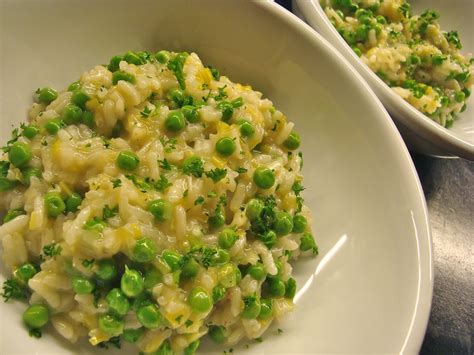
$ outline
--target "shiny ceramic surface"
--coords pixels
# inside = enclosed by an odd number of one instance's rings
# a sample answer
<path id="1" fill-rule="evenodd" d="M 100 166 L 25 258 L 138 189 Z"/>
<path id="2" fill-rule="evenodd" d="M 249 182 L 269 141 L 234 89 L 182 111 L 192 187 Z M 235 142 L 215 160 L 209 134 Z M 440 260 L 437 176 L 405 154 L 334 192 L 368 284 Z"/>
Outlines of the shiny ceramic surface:
<path id="1" fill-rule="evenodd" d="M 155 50 L 163 48 L 198 52 L 205 62 L 218 68 L 234 80 L 250 84 L 268 97 L 295 122 L 303 141 L 306 201 L 314 212 L 314 228 L 321 254 L 315 259 L 301 260 L 294 264 L 298 288 L 295 311 L 265 334 L 263 343 L 243 342 L 233 351 L 247 353 L 373 353 L 418 352 L 424 334 L 430 307 L 432 288 L 431 242 L 425 202 L 416 173 L 405 146 L 384 108 L 362 79 L 336 51 L 307 25 L 272 2 L 253 2 L 208 0 L 196 1 L 59 1 L 2 1 L 0 5 L 2 28 L 0 35 L 0 122 L 1 141 L 6 141 L 12 125 L 24 119 L 35 88 L 50 85 L 60 88 L 77 79 L 79 73 L 95 64 L 106 62 L 112 55 L 129 50 Z M 30 338 L 21 323 L 22 304 L 0 304 L 0 354 L 29 354 L 104 353 L 102 349 L 93 350 L 86 342 L 70 345 L 48 328 L 40 341 Z M 205 342 L 202 352 L 223 351 Z M 113 352 L 126 355 L 127 350 Z"/>
<path id="2" fill-rule="evenodd" d="M 318 0 L 294 0 L 293 3 L 297 12 L 304 16 L 305 20 L 327 39 L 351 64 L 365 79 L 386 107 L 394 119 L 408 145 L 415 150 L 426 154 L 438 156 L 459 156 L 474 161 L 474 94 L 469 98 L 467 110 L 459 115 L 453 126 L 449 129 L 442 127 L 415 109 L 396 94 L 364 64 L 358 58 L 329 21 L 320 5 Z M 418 0 L 410 1 L 413 13 L 420 13 L 425 9 L 436 9 L 441 15 L 440 21 L 442 29 L 449 30 L 458 29 L 463 45 L 462 53 L 474 53 L 474 23 L 471 18 L 474 11 L 474 4 L 472 0 L 456 0 L 452 1 L 438 0 Z"/>

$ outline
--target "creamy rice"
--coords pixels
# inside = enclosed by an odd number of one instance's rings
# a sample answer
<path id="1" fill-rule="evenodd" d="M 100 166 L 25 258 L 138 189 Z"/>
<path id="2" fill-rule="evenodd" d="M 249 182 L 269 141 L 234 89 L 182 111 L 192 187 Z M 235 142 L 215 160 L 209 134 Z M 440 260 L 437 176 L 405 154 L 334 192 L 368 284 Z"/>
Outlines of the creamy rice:
<path id="1" fill-rule="evenodd" d="M 140 351 L 147 353 L 172 351 L 192 354 L 199 345 L 199 339 L 210 331 L 212 339 L 230 346 L 243 338 L 259 338 L 275 318 L 279 319 L 294 307 L 292 301 L 296 288 L 290 263 L 302 255 L 314 255 L 318 251 L 311 232 L 311 214 L 301 198 L 302 166 L 299 137 L 293 130 L 294 124 L 267 99 L 250 87 L 233 82 L 213 68 L 204 66 L 196 54 L 160 51 L 156 54 L 137 52 L 114 57 L 108 66 L 99 65 L 86 72 L 64 92 L 47 89 L 38 90 L 38 99 L 29 112 L 30 123 L 15 130 L 0 159 L 0 208 L 5 219 L 0 229 L 4 263 L 11 275 L 2 288 L 5 299 L 24 299 L 47 310 L 47 318 L 59 334 L 72 342 L 87 336 L 92 345 L 117 344 L 122 340 L 135 342 Z M 25 312 L 24 319 L 32 335 L 39 336 L 41 327 Z M 125 308 L 114 306 L 118 293 Z M 130 286 L 132 271 L 137 277 Z"/>

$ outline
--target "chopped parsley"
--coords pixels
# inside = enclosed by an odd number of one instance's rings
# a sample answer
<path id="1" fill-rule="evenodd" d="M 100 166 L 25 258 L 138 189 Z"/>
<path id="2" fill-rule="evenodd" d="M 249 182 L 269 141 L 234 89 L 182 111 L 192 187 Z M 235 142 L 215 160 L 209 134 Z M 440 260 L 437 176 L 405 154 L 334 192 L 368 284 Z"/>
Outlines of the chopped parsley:
<path id="1" fill-rule="evenodd" d="M 186 60 L 189 55 L 187 52 L 181 52 L 177 54 L 176 55 L 176 56 L 168 61 L 167 68 L 173 72 L 180 86 L 180 88 L 184 90 L 186 88 L 184 72 L 183 71 L 184 64 Z"/>
<path id="2" fill-rule="evenodd" d="M 218 69 L 211 67 L 213 66 L 208 65 L 207 67 L 210 71 L 212 76 L 215 80 L 219 80 L 220 78 L 220 73 Z"/>
<path id="3" fill-rule="evenodd" d="M 42 336 L 42 334 L 41 329 L 35 328 L 33 328 L 29 330 L 29 336 L 32 337 L 37 338 L 41 338 Z"/>
<path id="4" fill-rule="evenodd" d="M 166 160 L 168 159 L 164 159 L 162 160 L 158 160 L 159 166 L 161 168 L 165 170 L 172 170 L 172 165 Z"/>
<path id="5" fill-rule="evenodd" d="M 453 44 L 457 49 L 462 49 L 462 45 L 457 31 L 449 31 L 451 32 L 444 33 L 444 35 L 449 43 Z"/>
<path id="6" fill-rule="evenodd" d="M 301 192 L 305 189 L 302 185 L 300 181 L 296 181 L 292 186 L 292 190 L 293 190 L 296 196 L 297 208 L 296 212 L 301 212 L 302 207 L 304 199 L 300 196 Z"/>
<path id="7" fill-rule="evenodd" d="M 114 189 L 121 186 L 122 184 L 122 182 L 120 178 L 116 178 L 118 179 L 111 180 Z"/>
<path id="8" fill-rule="evenodd" d="M 214 183 L 216 183 L 223 179 L 226 175 L 227 174 L 227 170 L 226 169 L 216 168 L 209 171 L 206 171 L 205 174 L 207 177 L 212 179 Z"/>
<path id="9" fill-rule="evenodd" d="M 45 245 L 42 250 L 42 252 L 43 252 L 41 256 L 44 261 L 44 257 L 54 257 L 61 254 L 62 249 L 61 245 L 59 245 L 55 243 L 50 243 L 52 244 Z"/>
<path id="10" fill-rule="evenodd" d="M 201 205 L 203 204 L 205 200 L 203 196 L 199 196 L 194 202 L 194 205 Z"/>
<path id="11" fill-rule="evenodd" d="M 103 219 L 106 220 L 114 217 L 118 214 L 119 210 L 118 206 L 113 207 L 115 208 L 111 208 L 107 205 L 105 205 L 103 209 Z"/>
<path id="12" fill-rule="evenodd" d="M 240 174 L 245 173 L 249 170 L 243 167 L 237 167 L 239 168 L 235 169 L 236 172 Z"/>
<path id="13" fill-rule="evenodd" d="M 160 141 L 162 144 L 164 148 L 165 153 L 169 153 L 176 148 L 177 141 L 176 138 L 172 138 L 168 139 L 166 136 L 162 136 L 161 138 L 160 136 Z"/>
<path id="14" fill-rule="evenodd" d="M 89 268 L 94 264 L 95 260 L 96 259 L 84 259 L 83 261 L 82 259 L 82 264 L 85 268 Z"/>
<path id="15" fill-rule="evenodd" d="M 1 294 L 4 299 L 5 302 L 9 301 L 10 299 L 23 300 L 27 299 L 29 295 L 29 292 L 27 288 L 18 281 L 15 279 L 11 278 L 4 281 L 3 286 L 3 293 Z"/>
<path id="16" fill-rule="evenodd" d="M 140 113 L 143 118 L 149 118 L 153 111 L 147 106 L 140 112 Z"/>

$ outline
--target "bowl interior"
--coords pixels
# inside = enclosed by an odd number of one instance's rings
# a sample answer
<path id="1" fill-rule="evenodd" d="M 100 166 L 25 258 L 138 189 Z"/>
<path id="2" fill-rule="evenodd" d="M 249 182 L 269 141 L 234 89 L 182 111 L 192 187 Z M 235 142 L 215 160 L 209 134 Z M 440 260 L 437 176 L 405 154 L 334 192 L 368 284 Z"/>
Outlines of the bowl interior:
<path id="1" fill-rule="evenodd" d="M 314 228 L 320 251 L 318 258 L 295 262 L 295 273 L 298 284 L 297 306 L 295 311 L 265 334 L 263 343 L 243 342 L 236 350 L 252 353 L 267 351 L 286 353 L 309 352 L 397 352 L 403 349 L 417 351 L 422 341 L 430 306 L 432 282 L 430 240 L 425 206 L 418 181 L 405 147 L 384 109 L 360 78 L 335 51 L 306 25 L 271 2 L 204 1 L 129 1 L 121 0 L 89 1 L 1 1 L 0 64 L 0 89 L 1 141 L 6 141 L 12 126 L 24 120 L 35 89 L 42 86 L 65 87 L 83 71 L 97 64 L 107 62 L 112 55 L 129 50 L 156 50 L 164 48 L 197 52 L 203 60 L 234 80 L 250 84 L 274 102 L 275 106 L 294 120 L 303 140 L 305 197 L 314 214 Z M 29 338 L 21 323 L 22 304 L 9 305 L 1 303 L 0 353 L 17 354 L 35 352 L 39 354 L 90 353 L 92 349 L 85 342 L 70 346 L 51 331 L 46 333 L 41 341 Z M 203 350 L 218 349 L 206 343 Z M 285 332 L 278 336 L 277 328 Z"/>
<path id="2" fill-rule="evenodd" d="M 415 109 L 396 94 L 361 61 L 338 33 L 329 21 L 317 0 L 294 0 L 294 4 L 307 21 L 313 26 L 327 39 L 333 44 L 367 81 L 397 122 L 407 142 L 411 148 L 425 154 L 449 156 L 455 155 L 474 160 L 474 108 L 474 98 L 472 94 L 467 103 L 468 109 L 459 115 L 453 126 L 449 129 L 442 127 Z M 441 17 L 441 25 L 444 30 L 458 29 L 464 46 L 463 53 L 468 53 L 474 51 L 473 40 L 470 35 L 474 26 L 464 14 L 472 12 L 472 3 L 468 0 L 458 0 L 449 2 L 417 0 L 411 2 L 414 13 L 421 13 L 424 9 L 431 8 L 439 10 Z"/>

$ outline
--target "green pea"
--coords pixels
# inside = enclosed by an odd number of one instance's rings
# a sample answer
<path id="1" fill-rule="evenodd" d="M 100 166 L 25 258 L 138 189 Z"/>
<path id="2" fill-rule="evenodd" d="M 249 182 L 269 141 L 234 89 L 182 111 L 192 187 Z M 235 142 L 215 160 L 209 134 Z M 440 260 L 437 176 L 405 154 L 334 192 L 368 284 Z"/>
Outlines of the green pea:
<path id="1" fill-rule="evenodd" d="M 141 337 L 144 334 L 145 330 L 142 326 L 141 328 L 133 329 L 124 329 L 123 332 L 122 337 L 125 342 L 132 343 L 136 343 Z"/>
<path id="2" fill-rule="evenodd" d="M 290 150 L 295 150 L 299 148 L 301 141 L 299 134 L 293 131 L 294 132 L 291 132 L 287 138 L 283 143 L 286 148 Z"/>
<path id="3" fill-rule="evenodd" d="M 313 254 L 317 254 L 318 250 L 314 239 L 312 235 L 309 233 L 305 233 L 301 236 L 300 243 L 300 250 L 303 251 L 313 250 Z"/>
<path id="4" fill-rule="evenodd" d="M 42 103 L 48 104 L 55 100 L 58 96 L 58 95 L 57 91 L 52 88 L 46 87 L 37 91 L 38 96 L 38 100 Z"/>
<path id="5" fill-rule="evenodd" d="M 465 99 L 465 93 L 462 91 L 456 91 L 454 95 L 455 101 L 459 103 L 463 102 Z"/>
<path id="6" fill-rule="evenodd" d="M 273 277 L 269 279 L 269 287 L 268 289 L 271 296 L 276 297 L 281 297 L 285 295 L 286 289 L 285 283 L 279 278 L 277 277 Z"/>
<path id="7" fill-rule="evenodd" d="M 142 276 L 137 270 L 129 269 L 126 265 L 125 271 L 121 278 L 121 289 L 127 297 L 135 297 L 139 295 L 143 291 L 144 287 L 144 281 Z"/>
<path id="8" fill-rule="evenodd" d="M 180 111 L 171 111 L 166 118 L 164 123 L 167 130 L 171 132 L 178 132 L 184 129 L 186 125 L 185 119 L 183 113 Z"/>
<path id="9" fill-rule="evenodd" d="M 93 292 L 95 287 L 93 283 L 89 280 L 81 276 L 74 276 L 72 280 L 72 287 L 73 291 L 77 294 L 88 294 Z"/>
<path id="10" fill-rule="evenodd" d="M 142 238 L 137 241 L 133 250 L 133 259 L 138 262 L 142 263 L 151 262 L 154 258 L 156 254 L 156 244 L 153 239 L 147 238 Z"/>
<path id="11" fill-rule="evenodd" d="M 250 138 L 251 137 L 255 134 L 255 129 L 253 125 L 249 121 L 243 120 L 239 122 L 239 130 L 240 134 L 244 137 Z"/>
<path id="12" fill-rule="evenodd" d="M 28 144 L 21 142 L 17 141 L 11 145 L 8 154 L 9 161 L 15 166 L 19 168 L 23 167 L 29 163 L 33 157 L 33 154 Z"/>
<path id="13" fill-rule="evenodd" d="M 124 325 L 124 321 L 117 318 L 113 316 L 108 314 L 105 314 L 100 316 L 98 321 L 99 327 L 102 331 L 108 334 L 113 336 L 117 336 L 121 334 L 123 331 Z"/>
<path id="14" fill-rule="evenodd" d="M 280 236 L 285 235 L 291 232 L 293 228 L 293 220 L 290 214 L 286 212 L 282 211 L 278 211 L 275 216 L 274 227 L 275 232 Z"/>
<path id="15" fill-rule="evenodd" d="M 469 98 L 471 94 L 471 90 L 467 88 L 463 88 L 462 91 L 465 95 L 465 98 Z"/>
<path id="16" fill-rule="evenodd" d="M 163 259 L 167 264 L 170 267 L 171 271 L 175 271 L 179 269 L 181 260 L 182 258 L 180 254 L 174 251 L 169 249 L 165 249 L 164 251 L 163 249 L 162 255 L 161 255 Z"/>
<path id="17" fill-rule="evenodd" d="M 49 217 L 56 217 L 63 213 L 65 211 L 66 207 L 66 206 L 60 194 L 57 192 L 51 191 L 53 192 L 49 192 L 44 196 L 44 200 L 47 213 Z"/>
<path id="18" fill-rule="evenodd" d="M 381 24 L 386 24 L 387 22 L 387 21 L 384 16 L 379 15 L 379 16 L 376 17 L 377 22 Z"/>
<path id="19" fill-rule="evenodd" d="M 190 306 L 193 311 L 201 313 L 205 313 L 209 311 L 212 307 L 213 303 L 211 297 L 205 289 L 201 287 L 196 287 L 192 289 L 188 297 L 188 302 Z"/>
<path id="20" fill-rule="evenodd" d="M 256 280 L 259 281 L 263 280 L 266 276 L 266 271 L 264 266 L 262 263 L 258 262 L 258 263 L 254 265 L 250 265 L 247 270 L 247 273 Z"/>
<path id="21" fill-rule="evenodd" d="M 15 278 L 21 282 L 22 284 L 27 285 L 28 281 L 35 275 L 36 275 L 38 271 L 35 266 L 30 263 L 24 263 L 19 267 L 15 270 L 14 274 Z"/>
<path id="22" fill-rule="evenodd" d="M 272 303 L 271 299 L 261 299 L 261 308 L 258 317 L 259 320 L 264 320 L 269 319 L 272 315 Z"/>
<path id="23" fill-rule="evenodd" d="M 258 167 L 255 171 L 253 175 L 253 180 L 254 182 L 257 186 L 258 187 L 262 189 L 268 189 L 272 187 L 274 185 L 275 181 L 275 176 L 273 172 L 273 171 L 268 168 L 262 167 Z"/>
<path id="24" fill-rule="evenodd" d="M 155 54 L 155 57 L 158 62 L 162 64 L 164 64 L 168 62 L 170 58 L 170 55 L 168 51 L 164 50 L 161 50 Z"/>
<path id="25" fill-rule="evenodd" d="M 108 67 L 107 67 L 109 71 L 114 72 L 118 70 L 119 70 L 119 66 L 120 62 L 124 60 L 124 56 L 120 55 L 115 55 L 117 56 L 113 56 L 110 60 Z"/>
<path id="26" fill-rule="evenodd" d="M 72 193 L 72 194 L 68 196 L 65 202 L 66 206 L 66 212 L 70 212 L 73 213 L 77 211 L 82 202 L 82 197 L 77 193 Z"/>
<path id="27" fill-rule="evenodd" d="M 233 154 L 236 148 L 236 144 L 233 138 L 229 137 L 223 137 L 217 141 L 215 147 L 217 152 L 221 155 L 225 157 L 227 157 Z"/>
<path id="28" fill-rule="evenodd" d="M 109 308 L 115 315 L 122 316 L 126 315 L 130 308 L 130 304 L 127 298 L 121 290 L 117 288 L 113 288 L 115 289 L 110 290 L 106 297 L 106 300 L 109 306 Z"/>
<path id="29" fill-rule="evenodd" d="M 85 110 L 84 110 L 82 114 L 81 120 L 83 124 L 87 125 L 89 128 L 93 128 L 95 123 L 95 119 L 93 114 L 91 111 Z"/>
<path id="30" fill-rule="evenodd" d="M 209 217 L 208 221 L 211 227 L 215 229 L 222 227 L 225 223 L 225 217 L 224 212 L 223 210 L 219 208 L 218 210 L 217 208 L 214 215 Z"/>
<path id="31" fill-rule="evenodd" d="M 222 265 L 230 261 L 230 255 L 227 251 L 223 249 L 217 248 L 216 251 L 217 252 L 213 254 L 211 258 L 211 266 Z"/>
<path id="32" fill-rule="evenodd" d="M 70 124 L 76 124 L 80 122 L 82 118 L 83 111 L 80 107 L 72 103 L 68 103 L 65 107 L 63 111 L 62 117 L 65 123 L 69 125 Z"/>
<path id="33" fill-rule="evenodd" d="M 226 228 L 220 232 L 218 236 L 218 243 L 221 248 L 225 249 L 229 249 L 233 247 L 238 238 L 237 233 L 231 228 Z"/>
<path id="34" fill-rule="evenodd" d="M 77 89 L 75 90 L 74 90 L 71 98 L 71 102 L 76 105 L 82 108 L 83 109 L 85 109 L 85 105 L 88 100 L 90 100 L 90 98 L 88 94 L 86 93 L 81 89 Z"/>
<path id="35" fill-rule="evenodd" d="M 158 199 L 150 202 L 148 206 L 148 211 L 152 213 L 153 215 L 158 221 L 163 222 L 171 219 L 173 210 L 173 207 L 170 202 L 163 199 Z"/>
<path id="36" fill-rule="evenodd" d="M 5 215 L 3 219 L 3 223 L 6 223 L 12 220 L 21 215 L 24 215 L 25 213 L 24 209 L 22 208 L 18 208 L 20 209 L 10 209 Z"/>
<path id="37" fill-rule="evenodd" d="M 70 92 L 72 92 L 81 87 L 81 85 L 80 81 L 75 81 L 77 82 L 74 82 L 69 85 L 67 90 Z"/>
<path id="38" fill-rule="evenodd" d="M 182 107 L 185 100 L 185 95 L 184 91 L 178 88 L 175 88 L 171 90 L 168 95 L 170 100 L 174 102 L 178 107 Z"/>
<path id="39" fill-rule="evenodd" d="M 44 126 L 47 132 L 52 135 L 56 135 L 59 131 L 65 124 L 63 120 L 59 119 L 52 119 L 48 121 L 47 121 Z"/>
<path id="40" fill-rule="evenodd" d="M 114 85 L 117 85 L 119 81 L 124 81 L 129 82 L 133 84 L 135 83 L 135 76 L 126 72 L 120 71 L 115 71 L 112 76 L 112 81 Z"/>
<path id="41" fill-rule="evenodd" d="M 136 169 L 138 166 L 140 161 L 137 155 L 131 151 L 121 151 L 118 155 L 116 160 L 116 164 L 120 169 L 128 171 L 132 171 Z"/>
<path id="42" fill-rule="evenodd" d="M 219 283 L 226 288 L 228 288 L 236 286 L 237 282 L 237 274 L 236 270 L 237 268 L 231 263 L 227 263 L 219 268 L 218 273 L 218 275 Z"/>
<path id="43" fill-rule="evenodd" d="M 277 276 L 281 276 L 282 271 L 282 267 L 283 267 L 282 263 L 279 259 L 275 261 L 275 265 L 277 269 Z"/>
<path id="44" fill-rule="evenodd" d="M 26 126 L 23 128 L 22 135 L 27 138 L 29 139 L 33 139 L 39 132 L 40 130 L 38 126 L 36 125 L 31 124 L 31 125 Z"/>
<path id="45" fill-rule="evenodd" d="M 263 211 L 264 207 L 264 202 L 259 199 L 255 199 L 255 198 L 250 200 L 247 204 L 246 209 L 246 214 L 247 218 L 251 221 L 253 221 L 259 218 L 262 211 Z"/>
<path id="46" fill-rule="evenodd" d="M 225 341 L 227 337 L 227 330 L 224 326 L 216 325 L 210 325 L 208 333 L 210 337 L 214 342 L 221 343 L 225 342 Z"/>
<path id="47" fill-rule="evenodd" d="M 130 51 L 125 54 L 124 59 L 127 63 L 131 64 L 140 65 L 144 64 L 144 62 L 143 60 L 138 54 L 131 51 Z"/>
<path id="48" fill-rule="evenodd" d="M 25 185 L 29 186 L 31 182 L 31 178 L 34 177 L 38 178 L 38 179 L 42 177 L 42 170 L 34 167 L 28 167 L 22 170 L 22 181 Z"/>
<path id="49" fill-rule="evenodd" d="M 49 311 L 44 305 L 38 304 L 33 304 L 27 308 L 23 314 L 23 320 L 25 324 L 31 328 L 37 329 L 42 327 L 48 323 L 49 319 Z"/>
<path id="50" fill-rule="evenodd" d="M 295 296 L 296 292 L 296 286 L 297 288 L 296 281 L 296 280 L 292 278 L 289 278 L 286 284 L 285 297 L 292 300 Z"/>
<path id="51" fill-rule="evenodd" d="M 361 57 L 362 53 L 360 49 L 358 47 L 352 46 L 354 47 L 351 47 L 355 53 L 358 57 Z"/>
<path id="52" fill-rule="evenodd" d="M 137 318 L 140 323 L 146 328 L 151 329 L 155 329 L 159 327 L 164 324 L 163 318 L 158 308 L 155 304 L 150 304 L 145 306 L 140 307 L 137 312 Z"/>
<path id="53" fill-rule="evenodd" d="M 181 277 L 182 275 L 185 279 L 189 279 L 195 277 L 198 273 L 200 268 L 199 263 L 192 257 L 190 257 L 185 260 L 182 269 Z"/>
<path id="54" fill-rule="evenodd" d="M 368 37 L 368 33 L 370 29 L 370 27 L 365 24 L 361 24 L 356 30 L 356 33 L 355 33 L 357 41 L 365 41 Z"/>
<path id="55" fill-rule="evenodd" d="M 233 116 L 234 108 L 232 104 L 226 101 L 222 101 L 217 104 L 217 109 L 219 109 L 221 111 L 222 115 L 221 117 L 224 122 L 225 122 L 229 121 L 232 117 Z"/>
<path id="56" fill-rule="evenodd" d="M 198 112 L 196 107 L 191 105 L 186 105 L 181 108 L 181 111 L 185 118 L 189 123 L 194 123 L 198 122 L 199 118 Z"/>
<path id="57" fill-rule="evenodd" d="M 219 285 L 218 285 L 213 288 L 212 295 L 213 302 L 214 304 L 218 302 L 224 298 L 226 294 L 227 290 L 223 286 Z"/>
<path id="58" fill-rule="evenodd" d="M 152 268 L 145 273 L 144 278 L 144 285 L 145 289 L 151 289 L 157 284 L 161 282 L 162 282 L 162 275 L 160 271 L 158 269 Z"/>
<path id="59" fill-rule="evenodd" d="M 307 226 L 307 222 L 306 218 L 302 215 L 300 214 L 296 214 L 293 218 L 293 228 L 292 232 L 295 233 L 300 233 L 304 232 Z"/>
<path id="60" fill-rule="evenodd" d="M 107 281 L 114 279 L 117 276 L 118 272 L 117 267 L 115 263 L 112 259 L 102 259 L 97 262 L 97 268 L 95 272 L 98 278 L 102 280 Z"/>
<path id="61" fill-rule="evenodd" d="M 241 314 L 242 319 L 254 319 L 259 315 L 261 308 L 261 306 L 259 298 L 255 296 L 248 296 L 243 299 L 244 301 L 244 309 Z"/>
<path id="62" fill-rule="evenodd" d="M 275 244 L 277 240 L 277 236 L 275 232 L 272 230 L 270 230 L 266 232 L 257 236 L 259 240 L 260 240 L 269 248 L 273 247 Z"/>

